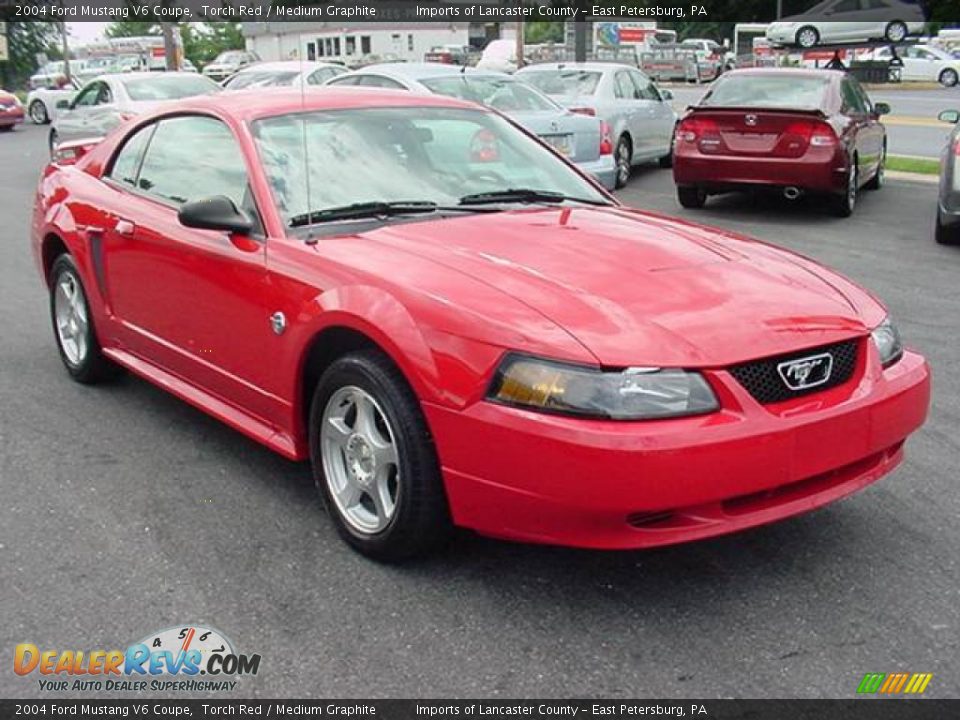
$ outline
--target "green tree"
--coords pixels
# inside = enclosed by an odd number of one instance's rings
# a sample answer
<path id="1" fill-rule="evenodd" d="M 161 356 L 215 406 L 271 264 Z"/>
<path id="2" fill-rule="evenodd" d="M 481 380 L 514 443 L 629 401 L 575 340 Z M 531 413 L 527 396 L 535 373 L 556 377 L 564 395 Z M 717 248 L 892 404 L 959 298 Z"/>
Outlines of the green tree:
<path id="1" fill-rule="evenodd" d="M 0 64 L 0 85 L 8 89 L 22 87 L 38 67 L 37 54 L 44 53 L 51 57 L 59 57 L 57 46 L 59 36 L 57 23 L 36 21 L 14 22 L 7 21 L 7 30 L 9 53 L 9 60 Z"/>

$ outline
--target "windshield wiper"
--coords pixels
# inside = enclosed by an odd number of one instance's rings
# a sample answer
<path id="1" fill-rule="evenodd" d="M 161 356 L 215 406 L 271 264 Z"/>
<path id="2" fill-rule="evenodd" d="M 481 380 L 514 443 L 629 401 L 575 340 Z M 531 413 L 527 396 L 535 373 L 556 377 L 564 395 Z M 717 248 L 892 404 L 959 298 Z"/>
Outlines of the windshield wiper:
<path id="1" fill-rule="evenodd" d="M 467 195 L 460 198 L 460 205 L 477 205 L 515 202 L 520 203 L 560 203 L 566 201 L 571 201 L 594 205 L 609 205 L 605 200 L 588 199 L 568 196 L 558 192 L 523 188 L 508 189 Z"/>
<path id="2" fill-rule="evenodd" d="M 362 202 L 305 213 L 294 216 L 289 220 L 290 227 L 298 227 L 318 223 L 339 220 L 435 212 L 438 208 L 438 204 L 430 201 L 372 201 Z"/>

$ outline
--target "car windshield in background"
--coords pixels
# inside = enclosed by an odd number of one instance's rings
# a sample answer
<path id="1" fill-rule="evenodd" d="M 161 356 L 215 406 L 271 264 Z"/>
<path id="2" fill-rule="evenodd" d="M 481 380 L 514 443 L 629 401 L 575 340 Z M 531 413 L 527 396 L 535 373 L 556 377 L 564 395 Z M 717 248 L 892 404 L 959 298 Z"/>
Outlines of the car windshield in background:
<path id="1" fill-rule="evenodd" d="M 528 87 L 511 79 L 492 76 L 469 76 L 461 74 L 425 79 L 419 81 L 434 93 L 457 98 L 485 105 L 503 112 L 542 111 L 558 109 L 553 103 Z"/>
<path id="2" fill-rule="evenodd" d="M 464 197 L 526 189 L 597 203 L 608 202 L 606 197 L 553 153 L 496 114 L 479 110 L 425 107 L 349 109 L 277 116 L 256 121 L 252 126 L 258 149 L 278 209 L 288 225 L 294 218 L 361 203 L 434 203 L 439 206 L 457 206 Z"/>
<path id="3" fill-rule="evenodd" d="M 743 75 L 731 75 L 716 82 L 711 91 L 706 94 L 700 104 L 706 106 L 785 108 L 818 108 L 822 106 L 825 93 L 830 82 L 829 78 L 799 76 L 795 75 L 774 75 L 747 74 Z"/>
<path id="4" fill-rule="evenodd" d="M 553 70 L 547 71 L 526 72 L 522 76 L 523 80 L 529 83 L 541 91 L 549 95 L 577 96 L 590 95 L 594 94 L 601 78 L 601 73 L 592 71 L 572 70 Z"/>
<path id="5" fill-rule="evenodd" d="M 242 61 L 243 57 L 242 53 L 235 51 L 228 51 L 220 54 L 215 58 L 214 63 L 237 63 Z"/>
<path id="6" fill-rule="evenodd" d="M 256 72 L 252 71 L 238 74 L 226 83 L 226 87 L 235 90 L 252 87 L 290 86 L 299 75 L 299 71 L 268 71 Z"/>
<path id="7" fill-rule="evenodd" d="M 123 79 L 123 83 L 128 95 L 132 101 L 155 101 L 170 100 L 214 93 L 220 90 L 219 86 L 207 78 L 196 75 L 165 75 L 159 73 L 151 77 L 129 78 Z"/>

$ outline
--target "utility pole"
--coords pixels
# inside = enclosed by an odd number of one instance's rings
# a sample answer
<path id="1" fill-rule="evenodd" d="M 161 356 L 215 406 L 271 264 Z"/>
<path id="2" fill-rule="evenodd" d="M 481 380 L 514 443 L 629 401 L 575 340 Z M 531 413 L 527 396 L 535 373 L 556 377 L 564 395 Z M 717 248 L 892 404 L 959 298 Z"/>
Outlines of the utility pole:
<path id="1" fill-rule="evenodd" d="M 161 23 L 164 44 L 166 71 L 178 71 L 181 69 L 182 43 L 180 35 L 179 28 L 176 23 L 168 22 Z"/>
<path id="2" fill-rule="evenodd" d="M 516 36 L 515 40 L 516 44 L 515 51 L 516 55 L 517 69 L 523 68 L 524 64 L 525 27 L 525 22 L 519 19 L 516 23 Z M 523 0 L 517 0 L 518 8 L 523 8 Z"/>
<path id="3" fill-rule="evenodd" d="M 782 16 L 782 6 L 783 0 L 777 0 L 776 7 L 776 20 L 780 20 Z"/>
<path id="4" fill-rule="evenodd" d="M 59 24 L 59 28 L 61 35 L 63 60 L 64 64 L 64 74 L 68 83 L 71 81 L 70 54 L 66 22 L 61 21 Z"/>

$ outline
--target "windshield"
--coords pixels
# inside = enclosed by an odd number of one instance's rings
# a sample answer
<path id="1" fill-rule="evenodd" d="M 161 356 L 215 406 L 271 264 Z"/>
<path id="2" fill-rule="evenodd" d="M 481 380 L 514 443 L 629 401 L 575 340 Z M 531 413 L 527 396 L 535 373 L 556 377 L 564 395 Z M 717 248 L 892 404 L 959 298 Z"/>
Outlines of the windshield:
<path id="1" fill-rule="evenodd" d="M 811 108 L 822 108 L 825 93 L 830 83 L 829 78 L 792 75 L 772 75 L 747 74 L 722 77 L 702 99 L 700 106 Z"/>
<path id="2" fill-rule="evenodd" d="M 127 93 L 132 101 L 157 101 L 177 99 L 213 93 L 219 91 L 220 87 L 215 83 L 207 78 L 196 75 L 188 75 L 180 76 L 164 74 L 149 77 L 125 79 L 123 81 Z"/>
<path id="3" fill-rule="evenodd" d="M 512 79 L 493 76 L 476 76 L 459 74 L 425 79 L 419 81 L 434 93 L 479 103 L 504 112 L 557 110 L 556 105 L 529 87 Z"/>
<path id="4" fill-rule="evenodd" d="M 221 53 L 215 58 L 214 63 L 220 63 L 225 64 L 238 63 L 242 61 L 243 55 L 240 51 L 226 51 Z"/>
<path id="5" fill-rule="evenodd" d="M 299 75 L 299 71 L 253 71 L 240 73 L 232 77 L 225 85 L 232 90 L 237 90 L 249 87 L 286 86 L 290 86 Z"/>
<path id="6" fill-rule="evenodd" d="M 521 77 L 527 82 L 548 95 L 573 96 L 593 95 L 596 91 L 601 78 L 601 73 L 597 72 L 572 69 L 568 70 L 556 70 L 524 72 Z"/>
<path id="7" fill-rule="evenodd" d="M 298 216 L 359 203 L 430 202 L 442 206 L 457 205 L 464 196 L 525 188 L 580 198 L 593 202 L 607 202 L 606 197 L 553 153 L 500 116 L 480 110 L 426 107 L 348 109 L 276 116 L 255 122 L 252 127 L 263 166 L 279 211 L 286 224 Z"/>

